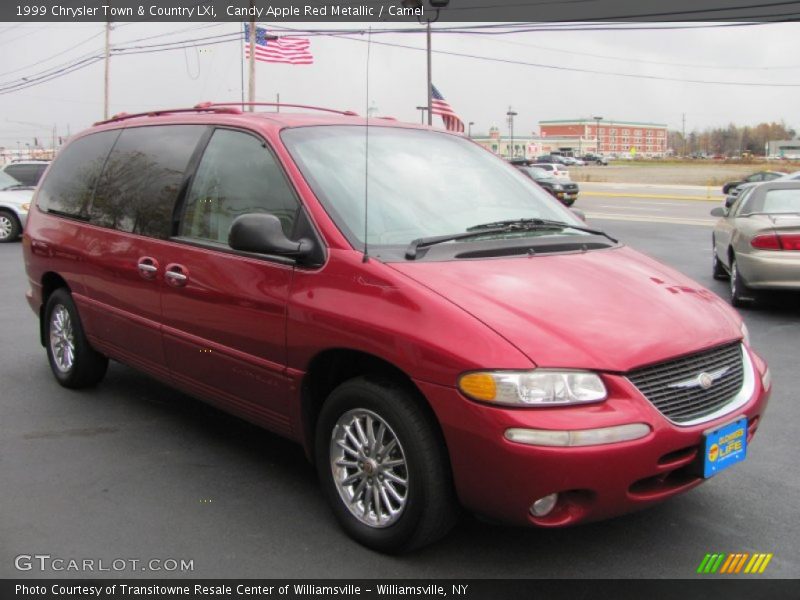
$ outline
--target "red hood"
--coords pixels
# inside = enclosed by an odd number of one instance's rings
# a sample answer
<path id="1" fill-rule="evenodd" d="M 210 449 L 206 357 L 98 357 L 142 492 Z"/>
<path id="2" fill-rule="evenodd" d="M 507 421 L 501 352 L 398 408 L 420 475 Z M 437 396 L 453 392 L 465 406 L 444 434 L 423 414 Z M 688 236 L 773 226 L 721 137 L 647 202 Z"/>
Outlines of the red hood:
<path id="1" fill-rule="evenodd" d="M 739 316 L 714 294 L 680 273 L 631 249 L 625 247 L 584 253 L 507 259 L 392 263 L 392 267 L 450 300 L 486 324 L 518 348 L 539 366 L 624 371 L 641 365 L 700 350 L 741 337 Z M 504 365 L 485 365 L 496 369 Z"/>

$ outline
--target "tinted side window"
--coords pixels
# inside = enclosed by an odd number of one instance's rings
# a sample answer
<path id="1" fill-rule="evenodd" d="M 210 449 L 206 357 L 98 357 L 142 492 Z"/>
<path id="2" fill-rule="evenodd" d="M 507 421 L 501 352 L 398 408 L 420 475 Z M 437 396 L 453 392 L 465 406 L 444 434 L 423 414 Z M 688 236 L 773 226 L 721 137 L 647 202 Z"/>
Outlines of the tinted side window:
<path id="1" fill-rule="evenodd" d="M 119 134 L 119 130 L 111 130 L 85 136 L 72 142 L 59 153 L 39 191 L 37 203 L 41 210 L 72 216 L 87 217 L 93 193 L 107 156 Z"/>
<path id="2" fill-rule="evenodd" d="M 272 154 L 265 147 L 261 140 L 252 135 L 225 129 L 219 129 L 214 132 L 199 165 L 190 191 L 187 197 L 179 231 L 181 236 L 223 243 L 227 243 L 230 226 L 237 216 L 248 213 L 269 212 L 279 217 L 286 237 L 291 237 L 298 210 L 298 203 Z"/>
<path id="3" fill-rule="evenodd" d="M 173 208 L 189 161 L 206 127 L 201 125 L 170 125 L 130 128 L 123 131 L 109 156 L 96 190 L 90 212 L 91 222 L 96 225 L 163 239 L 169 237 Z"/>

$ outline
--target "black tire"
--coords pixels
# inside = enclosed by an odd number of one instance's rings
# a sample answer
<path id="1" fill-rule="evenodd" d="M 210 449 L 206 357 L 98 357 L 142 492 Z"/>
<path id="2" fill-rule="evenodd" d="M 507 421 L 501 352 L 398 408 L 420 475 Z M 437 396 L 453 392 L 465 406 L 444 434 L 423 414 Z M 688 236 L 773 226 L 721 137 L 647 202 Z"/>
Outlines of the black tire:
<path id="1" fill-rule="evenodd" d="M 373 377 L 359 377 L 343 383 L 332 392 L 324 404 L 318 420 L 316 432 L 316 461 L 319 478 L 326 497 L 340 525 L 354 539 L 365 546 L 384 553 L 399 553 L 429 544 L 444 536 L 456 522 L 458 513 L 449 462 L 443 440 L 428 410 L 412 392 L 391 380 Z M 373 440 L 380 431 L 380 421 L 387 427 L 383 432 L 398 441 L 388 455 L 381 457 L 380 450 L 373 452 L 372 467 L 353 457 L 351 467 L 336 467 L 335 463 L 344 459 L 337 457 L 338 447 L 334 436 L 342 436 L 349 419 L 367 414 L 378 417 L 378 421 L 373 420 Z M 386 499 L 378 501 L 377 510 L 372 498 L 359 502 L 357 492 L 359 486 L 353 483 L 349 490 L 340 488 L 335 481 L 355 474 L 368 472 L 375 477 L 369 479 L 369 485 L 382 490 L 390 483 L 396 491 L 405 491 L 405 501 L 396 516 L 386 516 L 387 510 L 383 511 L 385 518 L 394 520 L 381 525 L 360 520 L 379 513 L 381 501 L 386 507 Z M 394 475 L 405 473 L 406 487 L 393 482 L 375 459 L 403 463 L 401 467 L 391 467 Z M 365 445 L 359 446 L 362 458 L 369 458 L 369 450 Z M 349 494 L 353 500 L 347 504 L 344 497 Z M 350 511 L 363 512 L 360 518 Z M 353 454 L 341 453 L 349 458 Z"/>
<path id="2" fill-rule="evenodd" d="M 730 265 L 730 300 L 732 305 L 739 308 L 744 307 L 751 306 L 756 303 L 757 299 L 756 294 L 746 283 L 741 276 L 735 257 L 732 255 Z"/>
<path id="3" fill-rule="evenodd" d="M 77 309 L 68 290 L 63 287 L 52 293 L 47 302 L 44 314 L 45 340 L 47 354 L 51 369 L 58 383 L 66 388 L 77 389 L 94 386 L 102 380 L 108 368 L 108 359 L 90 346 L 85 336 Z M 65 360 L 65 351 L 69 343 L 71 339 L 72 361 Z"/>
<path id="4" fill-rule="evenodd" d="M 719 280 L 725 280 L 729 278 L 728 272 L 726 270 L 724 266 L 719 259 L 716 250 L 716 246 L 714 240 L 712 236 L 712 274 L 714 279 Z"/>
<path id="5" fill-rule="evenodd" d="M 0 243 L 9 243 L 18 239 L 22 231 L 21 225 L 17 217 L 13 212 L 5 210 L 0 210 Z"/>

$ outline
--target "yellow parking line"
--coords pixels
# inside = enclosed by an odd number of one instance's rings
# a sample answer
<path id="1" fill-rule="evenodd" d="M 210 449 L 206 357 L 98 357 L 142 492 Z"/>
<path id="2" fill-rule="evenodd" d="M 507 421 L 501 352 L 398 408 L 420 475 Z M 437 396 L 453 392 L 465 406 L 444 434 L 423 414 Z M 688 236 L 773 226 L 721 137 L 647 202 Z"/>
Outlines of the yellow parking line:
<path id="1" fill-rule="evenodd" d="M 656 199 L 683 200 L 692 201 L 714 201 L 721 200 L 722 196 L 703 196 L 681 195 L 629 193 L 581 191 L 580 196 L 613 197 L 637 198 Z"/>

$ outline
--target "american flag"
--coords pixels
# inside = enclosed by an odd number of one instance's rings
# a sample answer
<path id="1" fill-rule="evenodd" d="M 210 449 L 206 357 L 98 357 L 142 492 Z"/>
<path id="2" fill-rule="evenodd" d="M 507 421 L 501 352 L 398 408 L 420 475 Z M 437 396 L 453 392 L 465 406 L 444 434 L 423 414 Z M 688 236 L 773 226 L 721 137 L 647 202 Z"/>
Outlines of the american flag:
<path id="1" fill-rule="evenodd" d="M 441 116 L 446 128 L 448 131 L 463 132 L 465 128 L 463 122 L 453 110 L 449 103 L 445 99 L 434 85 L 432 85 L 432 114 Z"/>
<path id="2" fill-rule="evenodd" d="M 267 34 L 266 28 L 256 27 L 255 46 L 255 60 L 267 62 L 290 64 L 313 64 L 313 56 L 310 50 L 310 41 L 304 38 L 289 36 L 279 37 Z M 249 24 L 245 23 L 245 52 L 246 58 L 250 58 Z"/>

